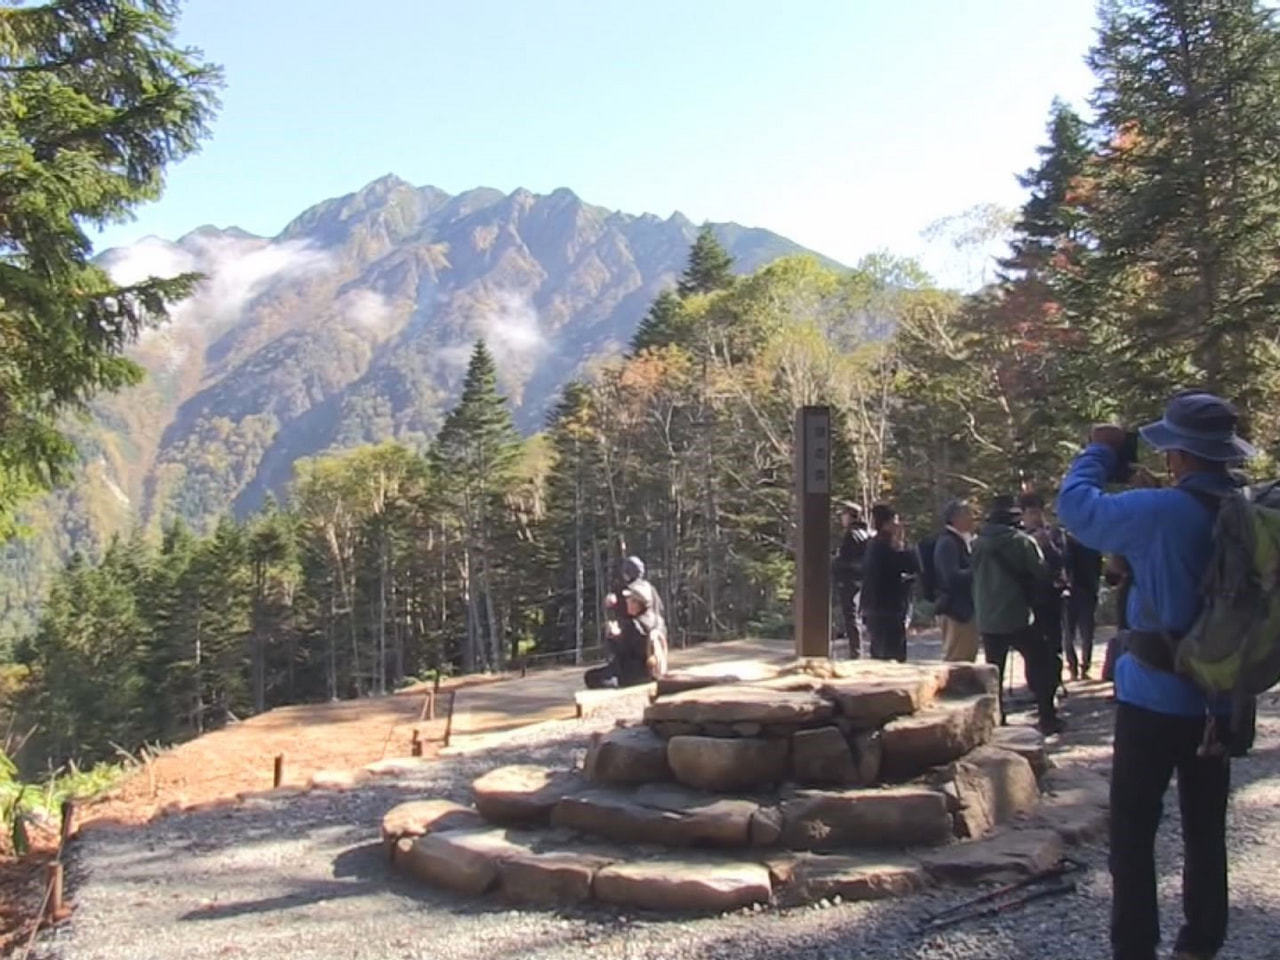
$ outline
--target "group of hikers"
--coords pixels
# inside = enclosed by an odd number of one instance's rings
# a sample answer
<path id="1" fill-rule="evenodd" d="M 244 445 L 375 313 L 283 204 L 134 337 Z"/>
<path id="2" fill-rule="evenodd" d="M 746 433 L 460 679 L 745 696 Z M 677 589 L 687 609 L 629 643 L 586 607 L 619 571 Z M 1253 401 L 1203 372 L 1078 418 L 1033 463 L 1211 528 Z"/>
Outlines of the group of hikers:
<path id="1" fill-rule="evenodd" d="M 946 660 L 974 661 L 980 650 L 1003 678 L 1010 649 L 1021 653 L 1036 706 L 1036 725 L 1048 736 L 1064 730 L 1057 708 L 1064 663 L 1072 679 L 1091 680 L 1097 607 L 1103 578 L 1116 588 L 1118 631 L 1107 647 L 1101 679 L 1113 681 L 1116 706 L 1110 804 L 1110 868 L 1114 882 L 1110 936 L 1114 960 L 1154 960 L 1160 939 L 1155 844 L 1165 794 L 1176 771 L 1185 858 L 1182 925 L 1175 942 L 1173 960 L 1212 960 L 1225 942 L 1228 912 L 1226 820 L 1231 760 L 1252 746 L 1257 695 L 1280 678 L 1280 593 L 1257 565 L 1262 540 L 1280 553 L 1280 484 L 1242 490 L 1243 480 L 1233 469 L 1256 453 L 1237 433 L 1238 414 L 1228 402 L 1205 392 L 1182 391 L 1169 400 L 1164 417 L 1132 434 L 1114 425 L 1096 426 L 1059 486 L 1054 523 L 1037 493 L 994 496 L 981 521 L 969 500 L 954 500 L 944 508 L 940 533 L 910 546 L 899 513 L 886 503 L 873 507 L 869 526 L 855 503 L 841 508 L 842 534 L 833 558 L 833 580 L 851 657 L 860 657 L 864 631 L 872 658 L 905 661 L 913 588 L 934 604 Z M 621 593 L 608 595 L 610 662 L 585 676 L 590 687 L 642 684 L 666 672 L 667 640 L 662 605 L 638 558 L 630 557 Z M 1169 483 L 1131 467 L 1139 435 L 1164 456 Z"/>
<path id="2" fill-rule="evenodd" d="M 970 501 L 955 499 L 944 508 L 940 533 L 909 547 L 899 515 L 887 504 L 872 508 L 869 528 L 858 505 L 846 502 L 841 509 L 842 536 L 832 562 L 834 585 L 850 657 L 859 658 L 864 627 L 872 658 L 904 661 L 914 590 L 933 605 L 941 635 L 944 660 L 975 661 L 980 649 L 1003 677 L 1010 649 L 1018 651 L 1026 660 L 1029 685 L 1036 696 L 1040 731 L 1050 735 L 1062 730 L 1056 707 L 1064 655 L 1072 680 L 1090 679 L 1103 561 L 1102 555 L 1048 520 L 1044 500 L 1035 493 L 1019 497 L 995 496 L 981 525 Z M 1110 576 L 1117 582 L 1128 579 L 1119 560 L 1114 559 Z M 1110 679 L 1108 663 L 1103 679 Z"/>
<path id="3" fill-rule="evenodd" d="M 1111 944 L 1114 960 L 1154 960 L 1160 939 L 1155 844 L 1165 794 L 1176 771 L 1184 850 L 1183 903 L 1185 918 L 1174 943 L 1173 960 L 1212 960 L 1225 942 L 1228 914 L 1226 827 L 1230 761 L 1251 749 L 1256 727 L 1256 695 L 1280 678 L 1280 614 L 1257 558 L 1280 542 L 1280 485 L 1248 489 L 1236 468 L 1256 452 L 1237 432 L 1238 414 L 1228 402 L 1202 391 L 1181 391 L 1169 401 L 1163 418 L 1132 433 L 1113 425 L 1096 426 L 1062 481 L 1056 503 L 1058 524 L 1049 520 L 1044 500 L 1034 493 L 994 496 L 980 526 L 967 500 L 947 504 L 940 533 L 910 548 L 896 510 L 884 504 L 872 508 L 869 528 L 853 503 L 842 507 L 843 534 L 833 559 L 833 576 L 851 656 L 859 656 L 864 628 L 872 657 L 904 660 L 913 585 L 935 606 L 946 660 L 974 660 L 980 648 L 1003 676 L 1009 649 L 1022 654 L 1041 732 L 1054 735 L 1064 728 L 1056 709 L 1065 658 L 1071 679 L 1090 679 L 1099 591 L 1104 578 L 1116 591 L 1118 631 L 1108 643 L 1101 679 L 1113 681 L 1116 709 L 1110 795 Z M 1139 436 L 1165 457 L 1168 484 L 1131 465 Z"/>

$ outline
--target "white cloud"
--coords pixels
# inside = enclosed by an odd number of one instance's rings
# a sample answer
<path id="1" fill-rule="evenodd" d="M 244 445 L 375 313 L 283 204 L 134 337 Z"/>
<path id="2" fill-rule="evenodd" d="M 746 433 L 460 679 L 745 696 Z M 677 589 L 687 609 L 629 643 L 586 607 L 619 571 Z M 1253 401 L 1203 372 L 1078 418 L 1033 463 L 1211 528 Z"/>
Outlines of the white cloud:
<path id="1" fill-rule="evenodd" d="M 392 308 L 386 297 L 375 291 L 361 288 L 349 291 L 339 298 L 338 307 L 343 321 L 353 326 L 378 331 L 386 330 L 393 318 Z"/>
<path id="2" fill-rule="evenodd" d="M 201 272 L 206 276 L 192 296 L 170 310 L 173 324 L 191 322 L 232 322 L 238 319 L 247 303 L 275 280 L 312 273 L 326 268 L 330 261 L 325 253 L 302 241 L 273 242 L 265 239 L 230 236 L 193 235 L 180 246 L 151 236 L 130 246 L 111 251 L 106 258 L 106 268 L 116 282 L 122 284 L 136 283 L 149 277 L 170 278 L 186 272 Z"/>
<path id="3" fill-rule="evenodd" d="M 478 315 L 469 325 L 477 338 L 483 338 L 494 358 L 500 374 L 509 374 L 514 370 L 527 370 L 545 355 L 550 345 L 535 308 L 527 295 L 505 290 L 490 297 L 484 305 L 473 312 Z M 444 347 L 436 353 L 436 362 L 448 373 L 457 374 L 466 368 L 474 346 L 474 340 Z"/>

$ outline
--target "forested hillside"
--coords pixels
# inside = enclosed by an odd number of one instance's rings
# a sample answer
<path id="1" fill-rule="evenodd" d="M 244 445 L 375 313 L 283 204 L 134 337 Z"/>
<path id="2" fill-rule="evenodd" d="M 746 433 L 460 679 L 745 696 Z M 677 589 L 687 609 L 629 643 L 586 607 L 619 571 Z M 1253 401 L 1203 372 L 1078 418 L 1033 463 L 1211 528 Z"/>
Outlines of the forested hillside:
<path id="1" fill-rule="evenodd" d="M 0 553 L 0 641 L 26 629 L 51 576 L 76 549 L 96 560 L 114 534 L 128 535 L 136 525 L 154 537 L 175 518 L 204 534 L 225 514 L 243 519 L 271 493 L 283 494 L 299 457 L 393 439 L 418 450 L 434 436 L 460 384 L 474 339 L 485 337 L 518 428 L 526 435 L 538 430 L 563 383 L 624 348 L 652 299 L 679 273 L 697 228 L 684 217 L 632 216 L 591 206 L 566 189 L 544 197 L 479 188 L 455 197 L 387 176 L 351 195 L 317 204 L 269 240 L 234 229 L 201 228 L 173 243 L 153 238 L 103 254 L 98 262 L 121 284 L 200 271 L 206 278 L 161 328 L 146 332 L 129 353 L 148 373 L 142 384 L 96 401 L 92 422 L 75 428 L 84 467 L 75 484 L 27 512 L 30 535 Z M 726 224 L 712 228 L 744 271 L 803 249 L 768 231 Z"/>
<path id="2" fill-rule="evenodd" d="M 1179 3 L 1131 0 L 1107 4 L 1090 62 L 1097 79 L 1091 118 L 1055 103 L 1037 165 L 1020 177 L 1027 194 L 995 282 L 969 296 L 938 288 L 915 264 L 879 254 L 848 270 L 807 257 L 775 259 L 777 240 L 596 212 L 564 194 L 448 197 L 387 181 L 311 211 L 265 248 L 303 256 L 244 304 L 253 324 L 218 318 L 190 353 L 158 333 L 139 347 L 173 370 L 110 402 L 85 439 L 89 468 L 120 488 L 103 497 L 73 487 L 74 517 L 122 518 L 139 504 L 147 523 L 111 544 L 100 561 L 75 556 L 55 584 L 37 628 L 23 632 L 4 676 L 7 709 L 36 725 L 46 756 L 94 759 L 145 740 L 182 738 L 237 715 L 292 701 L 377 693 L 438 671 L 499 668 L 526 654 L 563 652 L 569 661 L 598 642 L 602 603 L 624 550 L 642 555 L 667 602 L 673 637 L 790 630 L 792 422 L 797 405 L 827 403 L 834 409 L 836 491 L 863 504 L 893 500 L 918 532 L 933 527 L 947 497 L 1035 489 L 1050 493 L 1092 421 L 1154 418 L 1175 387 L 1208 388 L 1239 401 L 1247 434 L 1268 454 L 1256 469 L 1272 473 L 1279 441 L 1280 203 L 1274 190 L 1280 141 L 1280 28 L 1255 0 Z M 352 267 L 307 273 L 305 236 L 352 252 Z M 590 240 L 570 247 L 542 242 L 565 219 Z M 557 283 L 528 295 L 539 326 L 529 327 L 524 301 L 495 301 L 503 291 L 537 289 L 551 276 Z M 437 225 L 403 248 L 408 222 Z M 625 341 L 625 355 L 592 362 Z M 177 411 L 157 427 L 154 409 Z"/>

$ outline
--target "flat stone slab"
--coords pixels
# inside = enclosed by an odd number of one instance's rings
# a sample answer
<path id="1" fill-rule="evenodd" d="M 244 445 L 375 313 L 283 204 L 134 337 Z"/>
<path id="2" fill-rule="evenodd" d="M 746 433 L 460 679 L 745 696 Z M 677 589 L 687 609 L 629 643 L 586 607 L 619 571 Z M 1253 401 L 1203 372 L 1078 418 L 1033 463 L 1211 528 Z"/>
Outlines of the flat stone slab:
<path id="1" fill-rule="evenodd" d="M 465 828 L 475 829 L 483 826 L 483 820 L 476 811 L 448 800 L 440 799 L 430 799 L 405 802 L 394 807 L 384 815 L 381 825 L 381 834 L 383 842 L 390 852 L 394 851 L 397 841 L 405 837 L 415 838 L 437 830 Z"/>
<path id="2" fill-rule="evenodd" d="M 556 805 L 551 818 L 553 825 L 627 844 L 652 844 L 670 847 L 706 846 L 721 847 L 747 847 L 750 842 L 753 815 L 761 808 L 751 801 L 720 797 L 691 791 L 675 785 L 665 786 L 648 785 L 632 791 L 598 789 L 567 796 Z"/>
<path id="3" fill-rule="evenodd" d="M 932 672 L 920 671 L 913 675 L 905 675 L 901 678 L 855 678 L 834 681 L 821 689 L 820 694 L 836 703 L 840 716 L 848 720 L 855 729 L 877 729 L 895 718 L 913 714 L 932 703 L 938 687 L 936 676 Z"/>
<path id="4" fill-rule="evenodd" d="M 1109 781 L 1097 772 L 1084 767 L 1063 767 L 1050 770 L 1043 779 L 1041 802 L 1032 820 L 1036 826 L 1053 830 L 1068 844 L 1086 843 L 1106 836 L 1109 824 Z"/>
<path id="5" fill-rule="evenodd" d="M 1049 768 L 1049 760 L 1044 737 L 1034 727 L 1021 725 L 1013 725 L 996 728 L 989 742 L 992 746 L 1016 753 L 1027 760 L 1037 778 L 1043 777 Z"/>
<path id="6" fill-rule="evenodd" d="M 468 896 L 478 896 L 491 890 L 498 883 L 500 862 L 514 857 L 531 855 L 529 848 L 512 842 L 503 830 L 460 830 L 429 834 L 413 840 L 402 838 L 397 844 L 395 863 L 406 873 L 432 885 Z"/>
<path id="7" fill-rule="evenodd" d="M 1010 751 L 986 745 L 972 751 L 955 764 L 955 785 L 960 807 L 954 818 L 957 837 L 973 839 L 984 836 L 997 826 L 1033 812 L 1039 804 L 1040 794 L 1036 777 L 1029 763 L 1021 756 Z"/>
<path id="8" fill-rule="evenodd" d="M 670 780 L 672 775 L 667 756 L 667 741 L 657 735 L 647 726 L 616 729 L 593 739 L 584 764 L 584 773 L 589 780 L 609 784 L 637 784 Z"/>
<path id="9" fill-rule="evenodd" d="M 367 781 L 370 775 L 363 770 L 328 770 L 315 772 L 310 779 L 310 785 L 312 789 L 320 790 L 343 791 L 355 789 Z"/>
<path id="10" fill-rule="evenodd" d="M 670 739 L 667 745 L 667 761 L 676 780 L 696 789 L 718 792 L 729 792 L 778 783 L 787 777 L 790 745 L 787 739 L 727 738 L 700 736 L 678 736 Z"/>
<path id="11" fill-rule="evenodd" d="M 920 862 L 914 858 L 890 855 L 852 855 L 787 854 L 768 858 L 767 863 L 778 899 L 787 906 L 840 896 L 847 901 L 874 900 L 905 896 L 924 888 L 930 881 Z"/>
<path id="12" fill-rule="evenodd" d="M 769 871 L 763 865 L 743 863 L 719 863 L 693 859 L 662 858 L 605 867 L 595 874 L 593 889 L 594 897 L 603 902 L 624 907 L 685 913 L 719 913 L 769 901 L 772 893 Z"/>
<path id="13" fill-rule="evenodd" d="M 579 904 L 591 898 L 593 881 L 597 871 L 617 861 L 610 858 L 582 852 L 565 851 L 521 854 L 497 861 L 499 892 L 505 900 L 514 903 L 541 906 L 553 906 Z"/>
<path id="14" fill-rule="evenodd" d="M 1001 883 L 1011 882 L 1052 867 L 1061 860 L 1064 850 L 1063 841 L 1055 831 L 1044 829 L 1018 829 L 1000 833 L 984 839 L 955 844 L 922 855 L 921 860 L 928 874 L 939 882 L 962 884 Z"/>
<path id="15" fill-rule="evenodd" d="M 516 765 L 494 769 L 473 782 L 473 793 L 477 810 L 485 820 L 495 824 L 526 826 L 545 824 L 549 821 L 551 811 L 563 797 L 583 787 L 582 781 L 575 772 L 532 765 Z"/>
<path id="16" fill-rule="evenodd" d="M 931 768 L 949 763 L 958 759 L 989 740 L 998 722 L 998 698 L 990 695 L 981 695 L 950 701 L 940 701 L 932 707 L 917 714 L 892 721 L 883 728 L 883 752 L 882 775 L 888 781 L 905 781 L 921 775 Z"/>
<path id="17" fill-rule="evenodd" d="M 366 773 L 375 777 L 398 777 L 418 775 L 429 771 L 435 766 L 435 760 L 421 757 L 398 757 L 381 760 L 367 765 L 363 768 Z"/>
<path id="18" fill-rule="evenodd" d="M 942 695 L 950 697 L 962 697 L 999 694 L 999 675 L 995 665 L 986 663 L 948 662 L 931 665 L 939 681 L 939 691 Z"/>
<path id="19" fill-rule="evenodd" d="M 945 843 L 952 839 L 952 823 L 945 796 L 940 791 L 922 786 L 902 786 L 889 788 L 836 791 L 801 791 L 782 804 L 783 820 L 781 845 L 794 850 L 840 850 L 850 848 L 869 848 L 931 846 Z"/>
<path id="20" fill-rule="evenodd" d="M 834 711 L 834 704 L 811 692 L 778 690 L 746 683 L 688 691 L 657 700 L 646 708 L 644 718 L 647 723 L 681 722 L 699 725 L 720 723 L 731 724 L 750 722 L 765 725 L 791 724 L 798 725 L 811 724 L 832 718 Z"/>
<path id="21" fill-rule="evenodd" d="M 732 684 L 740 682 L 738 677 L 731 675 L 716 676 L 688 673 L 669 672 L 655 682 L 655 696 L 661 698 L 693 690 L 703 689 L 708 687 Z"/>

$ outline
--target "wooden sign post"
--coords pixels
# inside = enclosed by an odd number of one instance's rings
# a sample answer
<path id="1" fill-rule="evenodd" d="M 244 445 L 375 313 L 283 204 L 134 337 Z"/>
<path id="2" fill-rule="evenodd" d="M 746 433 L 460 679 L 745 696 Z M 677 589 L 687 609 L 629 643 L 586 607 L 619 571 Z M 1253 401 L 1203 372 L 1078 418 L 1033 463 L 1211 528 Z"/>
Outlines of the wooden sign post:
<path id="1" fill-rule="evenodd" d="M 830 501 L 831 497 L 831 424 L 830 407 L 808 406 L 798 409 L 795 426 L 794 445 L 795 452 L 796 524 L 795 648 L 797 657 L 830 657 L 831 633 Z"/>

